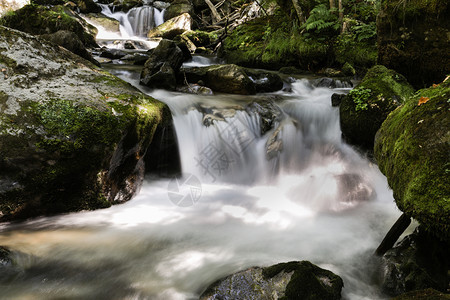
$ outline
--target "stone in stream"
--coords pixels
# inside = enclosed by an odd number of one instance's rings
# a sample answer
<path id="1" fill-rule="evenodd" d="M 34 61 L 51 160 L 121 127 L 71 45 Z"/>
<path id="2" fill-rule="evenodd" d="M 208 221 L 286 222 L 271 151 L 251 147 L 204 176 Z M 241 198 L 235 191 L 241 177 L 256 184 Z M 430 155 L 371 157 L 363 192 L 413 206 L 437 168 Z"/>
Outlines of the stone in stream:
<path id="1" fill-rule="evenodd" d="M 224 65 L 217 65 L 201 67 L 182 68 L 178 80 L 179 82 L 183 82 L 185 77 L 187 82 L 192 83 L 196 83 L 200 81 L 204 82 L 207 87 L 211 88 L 214 92 L 218 92 L 236 94 L 251 95 L 260 92 L 271 92 L 279 90 L 283 87 L 283 83 L 279 75 L 269 71 L 257 70 L 242 67 L 232 64 L 226 64 Z"/>
<path id="2" fill-rule="evenodd" d="M 140 76 L 140 83 L 149 87 L 158 88 L 175 89 L 176 85 L 176 76 L 183 62 L 184 58 L 182 50 L 172 41 L 163 39 L 151 54 L 149 59 L 146 62 Z"/>
<path id="3" fill-rule="evenodd" d="M 0 221 L 79 210 L 105 207 L 128 200 L 139 190 L 144 174 L 146 161 L 159 159 L 155 156 L 146 156 L 149 147 L 159 147 L 151 142 L 155 139 L 154 133 L 171 123 L 171 113 L 166 105 L 139 92 L 136 88 L 65 49 L 28 34 L 0 26 L 0 117 Z"/>
<path id="4" fill-rule="evenodd" d="M 341 298 L 341 290 L 343 286 L 343 282 L 341 278 L 330 271 L 321 268 L 307 261 L 282 263 L 263 268 L 259 267 L 254 267 L 236 273 L 219 280 L 209 286 L 200 296 L 200 300 L 227 299 L 277 299 L 296 300 L 300 299 L 317 300 L 336 300 Z"/>
<path id="5" fill-rule="evenodd" d="M 348 142 L 371 150 L 374 144 L 375 135 L 377 131 L 390 112 L 397 108 L 402 103 L 415 91 L 409 84 L 403 76 L 383 66 L 378 65 L 371 68 L 360 83 L 346 96 L 342 100 L 339 107 L 341 129 L 343 135 Z"/>
<path id="6" fill-rule="evenodd" d="M 0 272 L 2 267 L 8 266 L 12 264 L 12 260 L 10 256 L 11 255 L 11 251 L 4 247 L 0 246 Z"/>
<path id="7" fill-rule="evenodd" d="M 399 209 L 422 224 L 426 230 L 443 240 L 450 241 L 450 181 L 449 170 L 450 136 L 449 132 L 450 116 L 449 112 L 450 78 L 445 81 L 429 88 L 420 90 L 404 102 L 402 106 L 393 111 L 383 123 L 376 135 L 375 141 L 374 152 L 380 171 L 386 175 L 389 184 L 393 191 L 395 201 Z"/>
<path id="8" fill-rule="evenodd" d="M 405 237 L 400 243 L 390 250 L 382 257 L 381 262 L 380 272 L 382 291 L 391 296 L 396 296 L 407 292 L 431 288 L 438 290 L 442 292 L 446 292 L 449 285 L 449 280 L 448 271 L 450 267 L 450 243 L 440 241 L 419 227 L 414 233 Z"/>

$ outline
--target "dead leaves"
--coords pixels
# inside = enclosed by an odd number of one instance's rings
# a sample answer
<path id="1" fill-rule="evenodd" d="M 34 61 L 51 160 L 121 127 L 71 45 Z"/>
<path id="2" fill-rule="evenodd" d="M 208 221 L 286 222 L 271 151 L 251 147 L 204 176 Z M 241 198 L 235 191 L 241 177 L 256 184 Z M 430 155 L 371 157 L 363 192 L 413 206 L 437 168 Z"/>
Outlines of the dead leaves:
<path id="1" fill-rule="evenodd" d="M 423 104 L 424 104 L 430 100 L 430 98 L 428 97 L 421 97 L 418 102 L 418 106 L 422 105 Z"/>

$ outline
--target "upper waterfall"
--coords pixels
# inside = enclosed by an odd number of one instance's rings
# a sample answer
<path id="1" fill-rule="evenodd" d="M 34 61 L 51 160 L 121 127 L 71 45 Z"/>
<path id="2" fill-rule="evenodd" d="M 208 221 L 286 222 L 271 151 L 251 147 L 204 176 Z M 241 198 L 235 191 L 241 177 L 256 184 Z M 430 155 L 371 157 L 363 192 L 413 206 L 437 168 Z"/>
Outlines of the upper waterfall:
<path id="1" fill-rule="evenodd" d="M 115 12 L 113 8 L 108 5 L 104 4 L 98 4 L 102 9 L 102 13 L 108 17 L 116 19 L 120 22 L 120 33 L 123 38 L 138 37 L 146 37 L 149 30 L 163 23 L 164 9 L 160 10 L 152 6 L 147 6 L 136 7 L 131 9 L 126 13 L 121 11 Z"/>

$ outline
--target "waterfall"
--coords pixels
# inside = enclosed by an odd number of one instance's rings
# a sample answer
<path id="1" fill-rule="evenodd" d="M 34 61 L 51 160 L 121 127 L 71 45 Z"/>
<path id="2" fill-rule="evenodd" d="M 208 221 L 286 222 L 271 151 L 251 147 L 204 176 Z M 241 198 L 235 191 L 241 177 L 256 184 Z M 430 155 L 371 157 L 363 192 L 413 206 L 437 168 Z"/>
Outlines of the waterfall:
<path id="1" fill-rule="evenodd" d="M 222 96 L 204 96 L 201 101 L 196 95 L 168 95 L 162 91 L 157 91 L 153 96 L 164 101 L 170 106 L 174 116 L 174 123 L 177 133 L 183 171 L 195 174 L 203 183 L 254 184 L 271 184 L 288 175 L 297 174 L 296 195 L 304 195 L 303 199 L 319 210 L 323 209 L 336 211 L 351 207 L 362 201 L 373 199 L 375 195 L 374 189 L 367 175 L 370 171 L 365 161 L 357 155 L 353 149 L 341 141 L 338 109 L 331 106 L 330 100 L 333 90 L 326 88 L 316 88 L 305 78 L 292 84 L 292 93 L 278 94 L 284 100 L 272 102 L 279 115 L 278 119 L 274 121 L 270 130 L 262 134 L 261 129 L 262 116 L 247 105 L 229 98 L 216 100 Z M 258 102 L 258 96 L 254 101 Z"/>
<path id="2" fill-rule="evenodd" d="M 121 11 L 117 12 L 114 12 L 114 8 L 112 8 L 108 5 L 104 4 L 98 4 L 102 9 L 102 14 L 108 17 L 116 19 L 120 22 L 120 33 L 123 38 L 138 37 L 146 37 L 149 30 L 163 23 L 163 18 L 164 10 L 160 10 L 154 7 L 150 6 L 146 6 L 136 7 L 131 9 L 126 13 Z"/>

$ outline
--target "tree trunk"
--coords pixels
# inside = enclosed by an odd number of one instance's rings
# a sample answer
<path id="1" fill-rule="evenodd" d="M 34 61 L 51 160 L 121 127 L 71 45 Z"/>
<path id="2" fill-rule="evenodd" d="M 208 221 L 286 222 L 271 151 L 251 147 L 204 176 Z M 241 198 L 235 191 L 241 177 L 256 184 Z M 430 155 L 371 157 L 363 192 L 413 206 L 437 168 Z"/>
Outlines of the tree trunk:
<path id="1" fill-rule="evenodd" d="M 299 0 L 292 0 L 293 5 L 296 11 L 300 24 L 303 24 L 305 20 L 303 14 L 302 10 L 299 3 Z"/>
<path id="2" fill-rule="evenodd" d="M 342 0 L 340 0 L 338 1 L 339 17 L 339 22 L 342 23 L 344 14 L 343 11 L 343 9 Z M 332 0 L 330 0 L 331 3 Z"/>
<path id="3" fill-rule="evenodd" d="M 330 10 L 334 9 L 335 8 L 335 4 L 334 0 L 329 0 L 330 6 Z"/>

